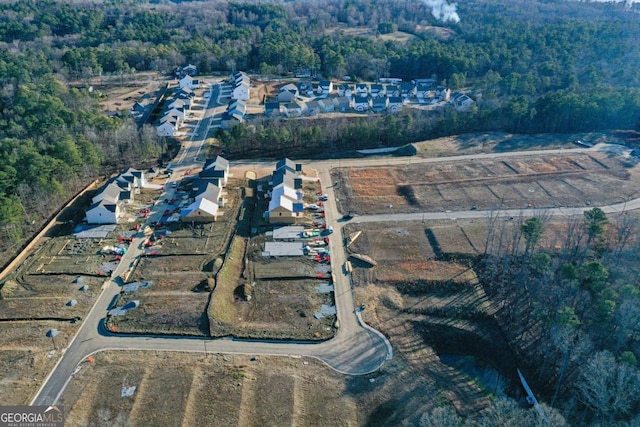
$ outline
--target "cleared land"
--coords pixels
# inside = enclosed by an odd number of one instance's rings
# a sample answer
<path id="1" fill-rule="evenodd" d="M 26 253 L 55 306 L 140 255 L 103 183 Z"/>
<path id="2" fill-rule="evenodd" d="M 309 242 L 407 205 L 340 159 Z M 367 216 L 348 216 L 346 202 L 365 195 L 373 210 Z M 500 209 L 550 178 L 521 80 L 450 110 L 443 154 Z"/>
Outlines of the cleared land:
<path id="1" fill-rule="evenodd" d="M 337 191 L 341 212 L 350 211 L 363 214 L 398 212 L 408 212 L 483 209 L 601 205 L 621 202 L 638 194 L 635 182 L 640 176 L 640 169 L 634 161 L 609 153 L 594 152 L 581 154 L 517 157 L 422 164 L 417 163 L 396 167 L 388 167 L 339 169 L 333 171 L 333 180 L 342 182 Z"/>
<path id="2" fill-rule="evenodd" d="M 69 425 L 111 425 L 128 421 L 132 425 L 167 425 L 246 426 L 257 425 L 354 426 L 362 424 L 359 420 L 357 397 L 344 377 L 313 359 L 209 355 L 154 352 L 105 352 L 93 356 L 93 362 L 85 361 L 66 390 L 60 402 L 67 409 Z M 122 388 L 136 386 L 134 394 L 129 397 L 122 397 Z"/>

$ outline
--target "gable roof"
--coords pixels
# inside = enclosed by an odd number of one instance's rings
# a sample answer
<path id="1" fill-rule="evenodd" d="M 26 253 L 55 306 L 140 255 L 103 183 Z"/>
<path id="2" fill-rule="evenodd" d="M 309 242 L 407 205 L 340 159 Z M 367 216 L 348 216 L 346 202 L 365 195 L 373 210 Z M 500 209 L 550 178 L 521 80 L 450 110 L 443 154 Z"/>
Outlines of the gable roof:
<path id="1" fill-rule="evenodd" d="M 187 217 L 200 211 L 211 216 L 215 216 L 218 210 L 218 204 L 205 198 L 202 198 L 194 202 L 186 208 L 182 209 L 180 215 L 183 218 Z"/>
<path id="2" fill-rule="evenodd" d="M 225 170 L 229 168 L 229 161 L 221 156 L 218 155 L 210 159 L 207 159 L 204 166 L 203 165 L 203 170 L 208 169 L 214 168 L 225 169 Z"/>

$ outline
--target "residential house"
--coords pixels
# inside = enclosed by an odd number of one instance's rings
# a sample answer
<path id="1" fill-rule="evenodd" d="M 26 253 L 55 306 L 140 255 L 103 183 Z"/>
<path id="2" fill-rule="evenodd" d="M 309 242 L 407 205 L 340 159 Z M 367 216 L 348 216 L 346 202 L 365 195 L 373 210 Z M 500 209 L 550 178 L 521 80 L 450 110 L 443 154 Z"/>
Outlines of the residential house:
<path id="1" fill-rule="evenodd" d="M 182 209 L 180 213 L 181 220 L 184 222 L 191 222 L 206 223 L 215 221 L 219 208 L 218 204 L 205 198 L 202 198 L 195 201 L 186 208 Z"/>
<path id="2" fill-rule="evenodd" d="M 173 137 L 176 133 L 178 129 L 177 121 L 166 121 L 157 126 L 156 129 L 157 135 L 163 137 Z"/>
<path id="3" fill-rule="evenodd" d="M 450 99 L 451 94 L 451 90 L 450 89 L 443 86 L 438 86 L 435 91 L 435 98 L 439 101 L 443 101 L 448 102 Z"/>
<path id="4" fill-rule="evenodd" d="M 369 102 L 369 98 L 366 96 L 360 96 L 356 95 L 354 99 L 353 108 L 356 111 L 360 112 L 364 112 L 368 111 L 370 106 Z"/>
<path id="5" fill-rule="evenodd" d="M 370 87 L 370 94 L 372 98 L 383 97 L 385 96 L 384 90 L 384 86 L 381 84 L 371 84 Z"/>
<path id="6" fill-rule="evenodd" d="M 333 90 L 333 84 L 330 80 L 320 79 L 319 81 L 317 90 L 318 96 L 325 97 L 329 96 Z"/>
<path id="7" fill-rule="evenodd" d="M 278 102 L 292 102 L 298 97 L 299 93 L 298 87 L 295 84 L 291 83 L 285 85 L 281 87 L 276 97 Z"/>
<path id="8" fill-rule="evenodd" d="M 171 118 L 171 117 L 175 117 L 180 124 L 184 121 L 185 117 L 184 109 L 182 108 L 172 108 L 170 109 L 165 111 L 163 116 Z"/>
<path id="9" fill-rule="evenodd" d="M 352 96 L 353 91 L 351 85 L 344 83 L 339 85 L 338 86 L 338 90 L 337 90 L 339 98 L 340 97 L 346 97 L 351 98 Z"/>
<path id="10" fill-rule="evenodd" d="M 117 203 L 115 203 L 105 200 L 101 200 L 91 205 L 86 212 L 86 221 L 90 224 L 117 224 L 121 213 L 120 209 Z"/>
<path id="11" fill-rule="evenodd" d="M 279 116 L 280 114 L 280 103 L 276 101 L 277 102 L 266 102 L 265 105 L 265 115 L 270 117 L 275 116 Z"/>
<path id="12" fill-rule="evenodd" d="M 250 78 L 246 73 L 242 72 L 238 72 L 231 75 L 231 82 L 233 86 L 231 97 L 233 99 L 245 101 L 249 100 L 250 96 Z"/>
<path id="13" fill-rule="evenodd" d="M 400 86 L 398 85 L 387 85 L 386 88 L 386 93 L 387 97 L 400 97 L 401 95 L 400 90 Z"/>
<path id="14" fill-rule="evenodd" d="M 406 82 L 402 82 L 400 85 L 400 95 L 403 99 L 407 100 L 416 96 L 416 86 L 412 83 Z"/>
<path id="15" fill-rule="evenodd" d="M 184 111 L 189 111 L 191 107 L 191 99 L 187 97 L 181 98 L 183 97 L 179 97 L 174 99 L 168 104 L 167 108 L 170 109 L 181 109 Z"/>
<path id="16" fill-rule="evenodd" d="M 189 64 L 187 66 L 183 67 L 182 71 L 183 75 L 186 75 L 193 76 L 197 75 L 197 68 L 195 65 Z"/>
<path id="17" fill-rule="evenodd" d="M 182 79 L 180 79 L 178 83 L 180 88 L 188 88 L 192 90 L 198 88 L 199 86 L 199 81 L 198 79 L 194 79 L 193 77 L 189 75 L 185 75 Z"/>
<path id="18" fill-rule="evenodd" d="M 202 171 L 198 174 L 201 179 L 217 178 L 220 179 L 223 186 L 227 185 L 228 178 L 229 172 L 229 162 L 224 158 L 220 156 L 216 156 L 211 159 L 208 159 L 203 167 Z"/>
<path id="19" fill-rule="evenodd" d="M 322 99 L 318 101 L 319 104 L 322 111 L 322 112 L 327 113 L 334 112 L 335 110 L 335 105 L 332 98 L 328 98 L 326 99 Z"/>
<path id="20" fill-rule="evenodd" d="M 112 203 L 116 203 L 120 201 L 120 197 L 123 190 L 126 191 L 130 188 L 128 187 L 121 187 L 117 182 L 116 184 L 115 179 L 111 179 L 92 197 L 92 204 L 102 201 L 107 201 Z"/>
<path id="21" fill-rule="evenodd" d="M 425 103 L 430 102 L 434 98 L 435 94 L 435 90 L 433 85 L 429 82 L 419 82 L 416 86 L 416 97 L 418 98 L 418 102 Z"/>
<path id="22" fill-rule="evenodd" d="M 302 105 L 301 105 L 296 102 L 289 102 L 291 103 L 287 103 L 283 106 L 284 108 L 284 114 L 288 117 L 298 117 L 302 116 L 303 112 L 303 108 Z"/>
<path id="23" fill-rule="evenodd" d="M 223 114 L 221 120 L 221 127 L 224 129 L 229 129 L 238 124 L 244 122 L 247 108 L 245 103 L 240 100 L 234 100 L 229 103 L 226 111 Z"/>
<path id="24" fill-rule="evenodd" d="M 404 101 L 402 97 L 398 96 L 394 96 L 396 97 L 389 97 L 388 100 L 388 111 L 392 113 L 397 113 L 401 110 Z"/>
<path id="25" fill-rule="evenodd" d="M 305 103 L 306 105 L 306 113 L 307 115 L 312 116 L 316 115 L 322 112 L 322 109 L 320 105 L 317 101 L 310 101 Z"/>
<path id="26" fill-rule="evenodd" d="M 276 165 L 275 172 L 283 171 L 287 171 L 292 172 L 297 174 L 302 171 L 302 163 L 296 163 L 288 158 L 284 158 L 277 162 Z"/>
<path id="27" fill-rule="evenodd" d="M 471 108 L 474 103 L 472 99 L 465 94 L 461 93 L 452 93 L 450 101 L 456 110 L 461 111 L 465 111 Z"/>
<path id="28" fill-rule="evenodd" d="M 335 98 L 334 97 L 333 102 L 335 106 L 335 110 L 341 112 L 347 112 L 350 110 L 351 106 L 351 97 L 341 96 L 339 97 Z"/>
<path id="29" fill-rule="evenodd" d="M 282 186 L 273 190 L 267 212 L 267 216 L 271 224 L 290 224 L 295 223 L 296 219 L 301 218 L 304 212 L 304 207 L 298 192 L 286 186 Z"/>
<path id="30" fill-rule="evenodd" d="M 147 183 L 144 172 L 133 168 L 128 168 L 120 173 L 119 178 L 125 179 L 127 181 L 132 183 L 133 188 L 140 189 L 144 187 Z"/>
<path id="31" fill-rule="evenodd" d="M 212 182 L 204 181 L 205 184 L 199 186 L 194 195 L 194 200 L 199 200 L 203 198 L 207 199 L 215 203 L 219 206 L 222 204 L 222 188 Z"/>
<path id="32" fill-rule="evenodd" d="M 372 102 L 371 109 L 374 113 L 378 113 L 385 112 L 387 109 L 388 103 L 388 99 L 385 97 L 376 97 L 372 99 Z"/>
<path id="33" fill-rule="evenodd" d="M 369 88 L 367 84 L 365 83 L 360 83 L 355 85 L 355 90 L 354 94 L 356 98 L 359 97 L 364 97 L 368 96 L 369 92 Z"/>
<path id="34" fill-rule="evenodd" d="M 186 87 L 182 87 L 177 91 L 175 96 L 181 98 L 189 98 L 191 99 L 195 97 L 195 93 L 192 88 Z"/>
<path id="35" fill-rule="evenodd" d="M 314 96 L 313 86 L 312 82 L 308 81 L 300 81 L 302 82 L 298 82 L 297 86 L 299 94 L 299 95 L 308 97 L 310 96 Z"/>

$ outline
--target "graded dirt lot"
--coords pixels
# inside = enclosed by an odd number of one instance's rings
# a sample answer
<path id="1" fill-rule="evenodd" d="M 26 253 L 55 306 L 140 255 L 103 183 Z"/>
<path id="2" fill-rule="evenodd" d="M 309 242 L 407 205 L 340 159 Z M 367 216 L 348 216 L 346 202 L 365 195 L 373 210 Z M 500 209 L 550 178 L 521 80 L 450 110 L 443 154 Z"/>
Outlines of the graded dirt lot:
<path id="1" fill-rule="evenodd" d="M 66 407 L 68 425 L 147 425 L 254 426 L 259 425 L 352 426 L 361 425 L 356 390 L 350 390 L 346 378 L 313 359 L 210 355 L 182 353 L 144 352 L 105 352 L 93 355 L 93 362 L 85 361 L 63 395 L 60 403 Z M 136 386 L 133 396 L 122 397 L 122 388 Z"/>
<path id="2" fill-rule="evenodd" d="M 350 211 L 363 214 L 480 209 L 564 207 L 592 205 L 596 206 L 621 202 L 638 194 L 635 183 L 640 175 L 640 169 L 635 162 L 610 153 L 592 152 L 583 154 L 530 156 L 422 164 L 412 163 L 401 167 L 345 168 L 333 170 L 333 180 L 342 182 L 337 189 L 341 212 Z"/>

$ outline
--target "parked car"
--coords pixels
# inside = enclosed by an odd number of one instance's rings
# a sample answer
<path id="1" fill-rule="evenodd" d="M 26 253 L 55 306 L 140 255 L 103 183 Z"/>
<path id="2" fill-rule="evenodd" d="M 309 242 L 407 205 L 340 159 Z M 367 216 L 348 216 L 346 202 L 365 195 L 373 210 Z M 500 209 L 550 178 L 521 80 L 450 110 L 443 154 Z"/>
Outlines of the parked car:
<path id="1" fill-rule="evenodd" d="M 355 216 L 350 212 L 345 214 L 342 217 L 343 220 L 350 220 Z"/>

